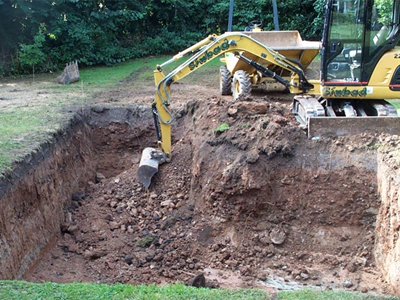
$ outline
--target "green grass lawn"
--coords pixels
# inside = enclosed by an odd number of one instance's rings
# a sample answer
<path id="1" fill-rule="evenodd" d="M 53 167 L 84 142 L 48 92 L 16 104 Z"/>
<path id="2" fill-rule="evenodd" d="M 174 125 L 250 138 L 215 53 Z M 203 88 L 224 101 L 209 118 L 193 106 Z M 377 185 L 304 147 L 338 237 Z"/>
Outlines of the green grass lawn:
<path id="1" fill-rule="evenodd" d="M 167 61 L 171 57 L 164 56 L 162 57 L 151 57 L 127 61 L 110 67 L 88 67 L 80 71 L 81 79 L 85 85 L 90 85 L 96 88 L 94 89 L 112 87 L 119 82 L 132 74 L 135 74 L 135 78 L 142 84 L 150 85 L 154 85 L 153 73 L 157 66 Z M 218 72 L 218 68 L 222 64 L 218 58 L 211 61 L 199 68 L 194 72 L 190 74 L 187 78 L 183 79 L 183 83 L 186 80 L 190 82 L 194 80 L 192 76 L 201 76 L 212 71 Z M 188 55 L 163 67 L 163 71 L 166 75 L 189 58 Z"/>
<path id="2" fill-rule="evenodd" d="M 20 281 L 0 281 L 0 299 L 15 300 L 76 300 L 80 299 L 85 300 L 152 300 L 158 299 L 163 300 L 184 300 L 188 299 L 215 300 L 225 300 L 229 299 L 236 300 L 260 300 L 269 299 L 269 296 L 264 292 L 259 290 L 251 289 L 230 290 L 224 289 L 211 289 L 188 287 L 181 285 L 176 285 L 158 286 L 152 285 L 146 286 L 142 285 L 140 286 L 124 285 L 120 284 L 116 285 L 76 283 L 68 284 L 45 283 L 41 284 L 31 283 Z"/>
<path id="3" fill-rule="evenodd" d="M 320 291 L 322 290 L 304 289 L 305 290 L 293 291 L 283 291 L 278 293 L 277 299 L 282 300 L 297 300 L 301 299 L 308 300 L 399 300 L 400 298 L 393 296 L 389 296 L 365 294 L 357 292 L 338 291 L 328 290 Z"/>
<path id="4" fill-rule="evenodd" d="M 368 294 L 340 291 L 306 289 L 297 291 L 282 291 L 273 296 L 269 295 L 264 291 L 256 289 L 210 289 L 189 287 L 179 284 L 161 286 L 151 285 L 146 286 L 142 285 L 136 286 L 119 284 L 115 285 L 111 285 L 90 283 L 73 283 L 69 284 L 45 283 L 31 283 L 23 281 L 0 281 L 0 299 L 15 300 L 76 300 L 80 299 L 89 300 L 153 300 L 157 299 L 164 300 L 185 300 L 189 299 L 196 300 L 264 300 L 272 299 L 287 300 L 395 300 L 399 300 L 400 298 L 391 296 L 375 296 Z"/>

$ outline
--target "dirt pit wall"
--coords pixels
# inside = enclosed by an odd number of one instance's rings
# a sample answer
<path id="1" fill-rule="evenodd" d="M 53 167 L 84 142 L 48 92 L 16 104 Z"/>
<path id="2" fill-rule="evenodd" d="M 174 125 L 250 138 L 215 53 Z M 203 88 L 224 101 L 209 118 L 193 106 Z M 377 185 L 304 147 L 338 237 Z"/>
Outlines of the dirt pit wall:
<path id="1" fill-rule="evenodd" d="M 94 107 L 81 114 L 77 114 L 66 127 L 59 132 L 55 133 L 51 140 L 41 145 L 39 149 L 33 151 L 13 166 L 12 172 L 7 173 L 0 183 L 0 279 L 20 279 L 28 269 L 37 262 L 43 252 L 52 247 L 59 237 L 60 233 L 60 226 L 69 218 L 68 207 L 73 199 L 78 197 L 88 184 L 96 181 L 96 173 L 100 171 L 110 176 L 116 170 L 120 170 L 132 164 L 132 155 L 127 154 L 131 152 L 137 152 L 135 148 L 139 145 L 130 142 L 138 139 L 133 139 L 127 131 L 140 137 L 150 126 L 144 122 L 140 122 L 141 130 L 131 124 L 132 119 L 136 120 L 147 108 L 140 107 L 113 109 Z M 113 149 L 117 149 L 117 154 L 113 161 L 108 155 L 104 160 L 104 154 L 110 150 L 108 145 L 112 145 Z M 118 150 L 123 148 L 124 155 L 118 157 Z M 126 144 L 127 138 L 130 143 Z"/>
<path id="2" fill-rule="evenodd" d="M 379 191 L 381 199 L 381 204 L 376 223 L 376 238 L 375 255 L 377 263 L 385 278 L 393 288 L 396 294 L 400 296 L 400 242 L 399 238 L 400 232 L 400 189 L 399 156 L 400 158 L 399 142 L 397 138 L 389 137 L 385 137 L 382 141 L 378 162 L 378 177 Z"/>
<path id="3" fill-rule="evenodd" d="M 205 273 L 207 280 L 214 280 L 215 286 L 289 289 L 307 286 L 315 288 L 344 288 L 366 292 L 393 292 L 389 284 L 395 279 L 383 278 L 377 269 L 374 249 L 376 217 L 380 206 L 377 177 L 378 164 L 376 147 L 380 142 L 376 136 L 363 135 L 356 137 L 307 140 L 290 113 L 290 102 L 270 98 L 232 103 L 216 96 L 205 101 L 190 101 L 174 111 L 173 160 L 161 167 L 148 191 L 144 190 L 135 175 L 142 148 L 156 145 L 150 109 L 126 107 L 111 109 L 101 106 L 92 107 L 75 130 L 71 130 L 47 156 L 10 181 L 2 196 L 0 254 L 7 259 L 1 261 L 2 278 L 20 278 L 35 281 L 69 282 L 74 281 L 141 284 L 186 281 L 199 272 Z M 58 189 L 50 188 L 49 182 L 63 182 Z M 52 175 L 36 184 L 42 173 Z M 24 218 L 16 217 L 18 208 L 25 213 Z M 38 211 L 47 217 L 37 217 Z M 390 222 L 384 217 L 381 222 Z"/>
<path id="4" fill-rule="evenodd" d="M 41 250 L 53 240 L 59 231 L 59 225 L 64 219 L 64 206 L 71 197 L 72 193 L 76 192 L 90 180 L 94 179 L 95 169 L 89 128 L 85 126 L 81 119 L 77 118 L 63 131 L 56 134 L 51 142 L 42 145 L 40 149 L 25 157 L 23 161 L 15 165 L 13 171 L 1 182 L 0 223 L 1 232 L 0 255 L 0 279 L 20 278 L 24 274 L 29 265 L 37 259 Z"/>

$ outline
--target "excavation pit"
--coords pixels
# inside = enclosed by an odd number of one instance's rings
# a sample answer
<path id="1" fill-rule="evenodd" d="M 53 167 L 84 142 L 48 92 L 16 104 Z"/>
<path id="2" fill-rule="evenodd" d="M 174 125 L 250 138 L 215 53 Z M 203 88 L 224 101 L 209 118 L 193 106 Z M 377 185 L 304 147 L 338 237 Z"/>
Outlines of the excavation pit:
<path id="1" fill-rule="evenodd" d="M 291 102 L 284 99 L 264 96 L 254 100 L 231 103 L 229 99 L 215 97 L 204 100 L 192 100 L 174 109 L 172 162 L 161 166 L 147 191 L 135 177 L 141 151 L 146 146 L 155 146 L 151 110 L 142 106 L 127 106 L 116 108 L 96 106 L 75 117 L 65 129 L 54 137 L 54 141 L 30 156 L 2 184 L 1 206 L 0 274 L 3 279 L 20 278 L 32 281 L 128 283 L 133 284 L 188 282 L 198 273 L 203 272 L 209 286 L 236 287 L 255 287 L 267 289 L 338 288 L 378 293 L 396 293 L 396 275 L 389 265 L 395 263 L 396 245 L 394 224 L 396 217 L 397 174 L 393 171 L 393 152 L 398 144 L 398 137 L 362 135 L 356 137 L 308 140 L 290 113 Z"/>

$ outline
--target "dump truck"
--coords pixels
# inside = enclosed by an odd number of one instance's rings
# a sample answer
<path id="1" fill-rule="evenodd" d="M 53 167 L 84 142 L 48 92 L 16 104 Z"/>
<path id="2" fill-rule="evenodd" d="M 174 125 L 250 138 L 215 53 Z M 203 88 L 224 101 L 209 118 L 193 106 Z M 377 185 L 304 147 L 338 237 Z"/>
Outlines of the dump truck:
<path id="1" fill-rule="evenodd" d="M 268 92 L 282 92 L 287 90 L 286 84 L 282 84 L 271 76 L 265 76 L 249 63 L 245 59 L 254 61 L 288 81 L 290 80 L 292 70 L 278 66 L 268 59 L 259 58 L 247 51 L 242 51 L 239 56 L 236 53 L 228 52 L 224 54 L 224 58 L 220 59 L 226 64 L 220 67 L 220 89 L 221 95 L 232 95 L 235 102 L 241 96 L 245 96 L 251 94 L 251 90 L 255 88 L 261 88 Z M 290 60 L 305 71 L 320 51 L 321 43 L 312 41 L 304 41 L 301 37 L 299 31 L 261 31 L 257 30 L 255 31 L 245 32 L 248 36 L 284 56 L 286 60 Z"/>
<path id="2" fill-rule="evenodd" d="M 309 138 L 331 135 L 357 134 L 368 130 L 398 134 L 400 130 L 400 120 L 394 107 L 386 100 L 400 98 L 400 0 L 381 0 L 378 4 L 371 0 L 358 0 L 347 2 L 327 0 L 323 33 L 321 42 L 303 41 L 298 31 L 263 31 L 254 25 L 256 30 L 237 32 L 230 32 L 220 35 L 211 35 L 156 67 L 154 73 L 156 89 L 155 99 L 152 104 L 158 148 L 144 148 L 138 171 L 139 180 L 148 188 L 152 177 L 158 170 L 159 163 L 171 161 L 171 127 L 173 119 L 170 106 L 170 89 L 172 84 L 193 72 L 213 59 L 222 59 L 226 64 L 220 68 L 220 90 L 222 95 L 232 94 L 234 101 L 250 94 L 253 88 L 264 85 L 267 90 L 275 91 L 282 90 L 293 94 L 293 114 Z M 319 53 L 321 58 L 319 78 L 307 78 L 305 70 Z M 163 67 L 190 54 L 190 58 L 165 76 Z"/>

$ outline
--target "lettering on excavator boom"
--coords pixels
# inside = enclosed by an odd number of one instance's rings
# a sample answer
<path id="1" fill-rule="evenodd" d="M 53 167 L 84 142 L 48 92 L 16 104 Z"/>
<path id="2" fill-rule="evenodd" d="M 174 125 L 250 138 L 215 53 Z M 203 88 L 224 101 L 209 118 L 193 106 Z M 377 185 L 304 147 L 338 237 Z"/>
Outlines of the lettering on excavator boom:
<path id="1" fill-rule="evenodd" d="M 191 71 L 192 71 L 200 65 L 207 63 L 209 60 L 213 59 L 214 56 L 217 56 L 222 53 L 220 52 L 228 50 L 230 45 L 229 44 L 228 40 L 227 39 L 220 45 L 222 46 L 217 46 L 213 49 L 208 51 L 201 57 L 193 62 L 189 63 L 189 67 Z"/>

